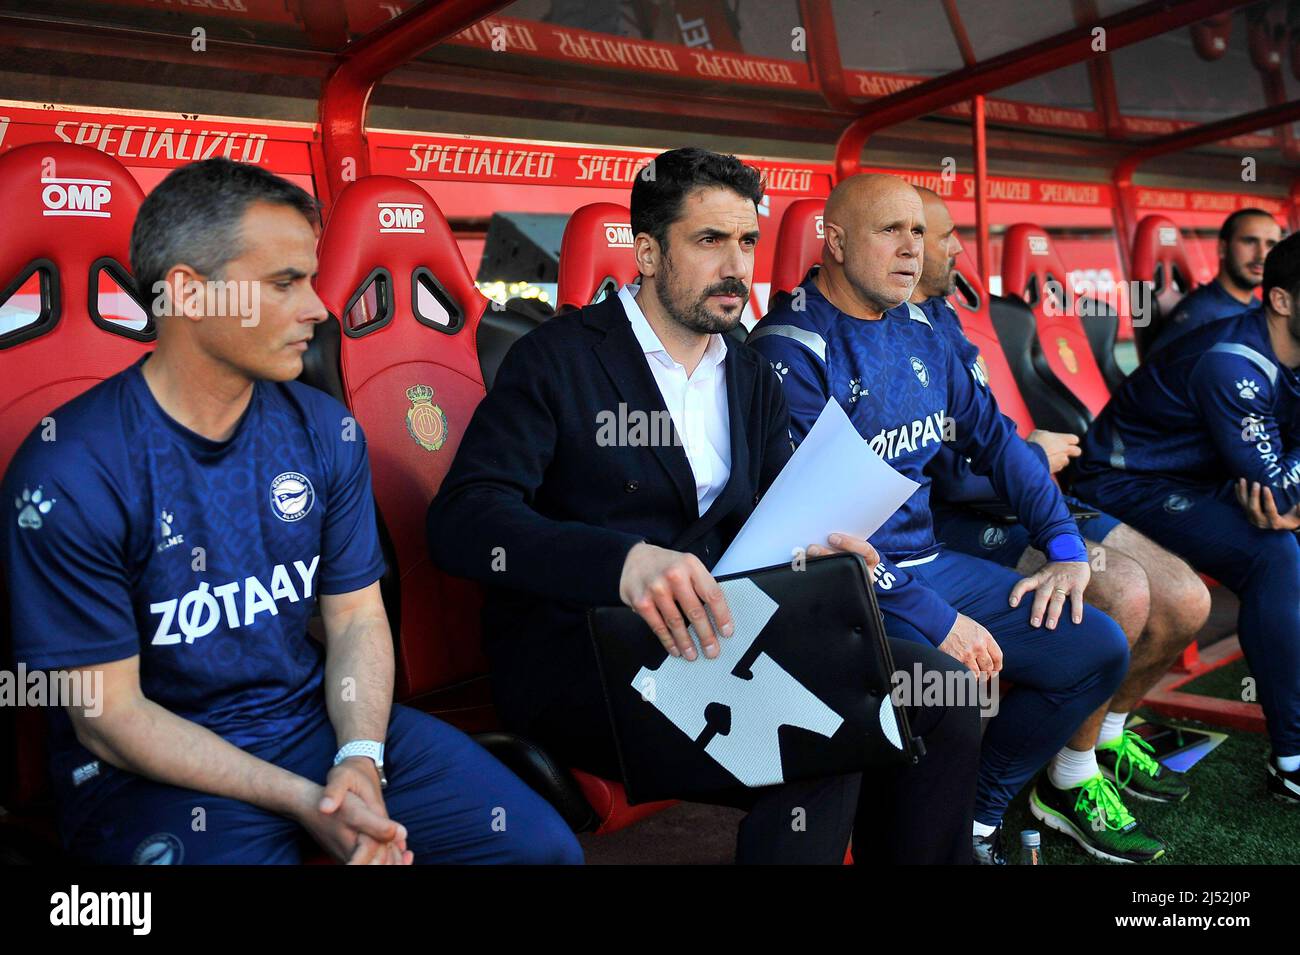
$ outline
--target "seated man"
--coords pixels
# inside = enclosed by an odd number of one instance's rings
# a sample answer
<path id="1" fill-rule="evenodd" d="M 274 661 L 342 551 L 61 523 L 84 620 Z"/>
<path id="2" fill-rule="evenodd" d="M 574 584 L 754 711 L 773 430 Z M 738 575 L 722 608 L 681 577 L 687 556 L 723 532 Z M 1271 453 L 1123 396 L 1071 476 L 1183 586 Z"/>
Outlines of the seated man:
<path id="1" fill-rule="evenodd" d="M 641 616 L 667 651 L 708 667 L 732 627 L 726 603 L 708 568 L 719 558 L 791 454 L 788 414 L 779 387 L 759 357 L 724 334 L 739 323 L 752 277 L 762 187 L 759 172 L 732 157 L 689 148 L 662 153 L 632 184 L 631 221 L 641 282 L 586 308 L 547 321 L 513 345 L 470 425 L 428 517 L 429 546 L 435 564 L 489 586 L 483 625 L 499 709 L 509 728 L 537 741 L 565 763 L 614 779 L 621 774 L 585 616 L 590 606 L 627 604 Z M 869 786 L 855 775 L 720 794 L 719 801 L 751 810 L 739 829 L 738 862 L 841 862 L 856 812 L 855 858 L 922 863 L 969 861 L 968 833 L 978 747 L 978 711 L 973 705 L 918 712 L 912 731 L 924 738 L 928 754 L 910 769 L 873 768 Z M 933 648 L 895 646 L 898 669 L 956 670 L 956 665 Z M 610 416 L 654 423 L 649 433 L 673 437 L 615 439 L 601 423 Z M 840 548 L 876 560 L 868 543 L 839 535 L 807 551 L 812 557 Z M 791 831 L 791 808 L 805 807 L 807 829 Z M 699 650 L 686 629 L 692 624 L 699 635 Z"/>
<path id="2" fill-rule="evenodd" d="M 1179 803 L 1190 791 L 1182 775 L 1162 767 L 1138 735 L 1124 728 L 1127 716 L 1204 625 L 1211 605 L 1207 588 L 1186 563 L 1117 519 L 1101 512 L 1077 523 L 1091 554 L 1096 554 L 1086 602 L 1110 615 L 1123 628 L 1132 650 L 1128 674 L 1111 700 L 1085 719 L 1038 780 L 1031 808 L 1039 818 L 1050 814 L 1059 828 L 1095 856 L 1126 861 L 1147 861 L 1164 851 L 1163 843 L 1140 826 L 1127 827 L 1131 812 L 1116 810 L 1115 826 L 1091 826 L 1088 814 L 1098 803 L 1102 775 L 1138 799 Z M 1024 523 L 1003 523 L 963 504 L 1002 505 L 988 478 L 974 474 L 967 459 L 945 445 L 928 466 L 936 536 L 943 545 L 1029 575 L 1043 568 L 1047 557 L 1033 545 Z M 920 188 L 927 227 L 922 275 L 911 300 L 949 340 L 978 388 L 991 394 L 976 346 L 965 337 L 957 314 L 946 298 L 955 291 L 955 261 L 962 248 L 944 200 L 931 190 Z M 1077 435 L 1033 431 L 1027 440 L 1050 473 L 1056 473 L 1080 452 Z M 1083 509 L 1088 506 L 1069 496 L 1066 501 Z"/>
<path id="3" fill-rule="evenodd" d="M 312 288 L 318 206 L 303 190 L 255 166 L 214 158 L 179 168 L 162 181 L 141 206 L 131 239 L 132 269 L 158 320 L 157 347 L 150 355 L 53 412 L 57 441 L 32 432 L 6 472 L 6 500 L 41 502 L 10 514 L 2 538 L 17 660 L 34 669 L 70 669 L 102 682 L 102 713 L 73 705 L 51 712 L 51 767 L 65 841 L 73 853 L 95 863 L 296 863 L 306 834 L 338 859 L 359 862 L 580 862 L 576 840 L 552 808 L 459 730 L 393 702 L 393 643 L 378 584 L 383 571 L 365 444 L 346 408 L 322 392 L 295 382 L 307 344 L 327 312 Z M 307 626 L 319 598 L 325 645 L 310 638 Z M 230 314 L 234 300 L 253 306 L 244 314 Z"/>
<path id="4" fill-rule="evenodd" d="M 1257 304 L 1255 293 L 1261 285 L 1265 260 L 1271 249 L 1281 241 L 1281 228 L 1269 213 L 1257 208 L 1246 208 L 1230 214 L 1222 225 L 1218 238 L 1219 271 L 1213 280 L 1197 287 L 1177 305 L 1152 347 L 1152 352 L 1207 324 L 1235 315 Z"/>
<path id="5" fill-rule="evenodd" d="M 1300 289 L 1300 236 L 1293 235 L 1273 248 L 1264 266 L 1263 305 L 1195 330 L 1150 358 L 1117 391 L 1085 437 L 1076 487 L 1083 494 L 1228 587 L 1240 598 L 1239 639 L 1256 682 L 1274 753 L 1267 766 L 1268 788 L 1277 796 L 1300 804 L 1300 544 L 1294 531 L 1300 524 Z"/>
<path id="6" fill-rule="evenodd" d="M 839 402 L 861 435 L 888 463 L 922 485 L 871 540 L 882 556 L 875 579 L 889 634 L 936 647 L 983 675 L 1004 672 L 1016 684 L 984 736 L 973 833 L 975 854 L 982 862 L 1000 860 L 1000 826 L 1006 806 L 1024 784 L 1062 747 L 1083 720 L 1116 691 L 1128 661 L 1127 642 L 1117 624 L 1097 610 L 1084 616 L 1083 595 L 1090 576 L 1084 544 L 1054 482 L 983 389 L 977 388 L 945 335 L 933 329 L 923 313 L 909 302 L 921 270 L 925 217 L 920 195 L 902 179 L 884 175 L 858 175 L 839 183 L 826 203 L 823 262 L 789 298 L 757 324 L 748 341 L 771 362 L 789 400 L 793 437 L 802 440 L 830 398 Z M 945 441 L 970 459 L 975 473 L 989 475 L 1000 498 L 1010 503 L 1050 562 L 1025 580 L 1005 567 L 939 547 L 934 536 L 924 469 Z M 1108 783 L 1097 786 L 1092 814 L 1115 822 L 1120 812 L 1114 787 Z M 1073 611 L 1056 629 L 1067 600 Z M 1020 601 L 1034 590 L 1032 605 Z"/>

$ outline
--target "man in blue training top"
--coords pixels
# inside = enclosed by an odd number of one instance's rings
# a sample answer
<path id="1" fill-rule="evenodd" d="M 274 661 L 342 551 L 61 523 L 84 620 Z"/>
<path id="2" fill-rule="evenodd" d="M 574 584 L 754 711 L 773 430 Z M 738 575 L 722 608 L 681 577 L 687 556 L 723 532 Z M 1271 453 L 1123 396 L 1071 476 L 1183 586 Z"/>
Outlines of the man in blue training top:
<path id="1" fill-rule="evenodd" d="M 771 361 L 789 402 L 793 440 L 801 441 L 830 398 L 839 402 L 860 433 L 887 462 L 922 486 L 870 540 L 882 557 L 874 577 L 889 634 L 936 646 L 982 675 L 1003 672 L 1017 684 L 990 725 L 983 742 L 974 825 L 974 854 L 979 861 L 999 861 L 1000 826 L 1006 806 L 1023 785 L 1059 750 L 1081 722 L 1113 693 L 1125 673 L 1129 649 L 1120 627 L 1099 611 L 1084 614 L 1083 595 L 1090 576 L 1084 544 L 1055 484 L 984 391 L 977 389 L 946 339 L 909 300 L 920 274 L 925 224 L 921 198 L 909 184 L 893 176 L 862 175 L 840 182 L 826 203 L 823 264 L 755 328 L 748 341 Z M 1051 561 L 1028 579 L 993 563 L 939 548 L 933 533 L 926 466 L 944 442 L 951 442 L 1017 511 Z M 1113 788 L 1099 787 L 1095 814 L 1112 812 Z M 1058 628 L 1067 600 L 1072 607 Z M 1033 590 L 1032 604 L 1021 602 Z"/>
<path id="2" fill-rule="evenodd" d="M 158 320 L 157 347 L 150 355 L 53 412 L 57 441 L 33 430 L 8 468 L 3 489 L 16 505 L 0 536 L 10 598 L 15 657 L 30 669 L 69 670 L 103 682 L 100 703 L 51 710 L 51 771 L 65 840 L 73 854 L 96 863 L 295 863 L 307 834 L 338 859 L 356 863 L 581 861 L 576 841 L 554 810 L 462 732 L 393 702 L 393 643 L 378 584 L 385 567 L 377 536 L 366 443 L 346 408 L 322 392 L 296 382 L 308 342 L 327 312 L 314 291 L 317 204 L 305 191 L 255 166 L 215 158 L 176 169 L 145 199 L 131 235 L 131 267 Z M 253 308 L 244 314 L 228 315 L 231 287 Z M 319 599 L 324 645 L 306 628 Z"/>
<path id="3" fill-rule="evenodd" d="M 1125 727 L 1127 716 L 1204 625 L 1210 610 L 1209 593 L 1199 576 L 1183 561 L 1124 523 L 1069 496 L 1066 502 L 1092 514 L 1077 521 L 1094 560 L 1086 601 L 1111 616 L 1124 630 L 1131 648 L 1130 666 L 1123 683 L 1112 699 L 1086 718 L 1037 782 L 1030 806 L 1035 815 L 1076 840 L 1087 852 L 1106 858 L 1145 862 L 1165 849 L 1162 842 L 1139 827 L 1129 830 L 1090 825 L 1086 810 L 1097 800 L 1088 793 L 1079 801 L 1078 790 L 1095 790 L 1103 776 L 1140 800 L 1181 802 L 1190 792 L 1183 776 L 1158 764 L 1145 741 Z M 928 466 L 936 535 L 943 545 L 1030 575 L 1044 565 L 1047 557 L 1034 547 L 1023 522 L 1006 523 L 976 508 L 1004 508 L 988 478 L 975 474 L 966 458 L 945 444 Z M 976 346 L 964 335 L 959 318 L 946 297 L 955 292 L 955 263 L 961 248 L 951 216 L 941 196 L 920 187 L 927 228 L 922 274 L 911 300 L 949 340 L 977 387 L 993 396 Z M 1026 441 L 1049 473 L 1056 473 L 1081 452 L 1077 435 L 1035 430 Z M 1044 789 L 1048 786 L 1070 792 L 1067 800 Z"/>
<path id="4" fill-rule="evenodd" d="M 1240 597 L 1239 638 L 1255 680 L 1274 751 L 1267 767 L 1267 785 L 1276 796 L 1300 803 L 1300 545 L 1294 532 L 1300 525 L 1300 301 L 1300 236 L 1293 235 L 1273 248 L 1264 265 L 1262 306 L 1200 328 L 1152 356 L 1117 391 L 1085 437 L 1076 488 L 1162 545 L 1186 558 L 1198 570 L 1213 576 Z"/>
<path id="5" fill-rule="evenodd" d="M 1282 239 L 1281 228 L 1269 213 L 1257 208 L 1245 208 L 1232 213 L 1223 223 L 1218 238 L 1219 269 L 1215 279 L 1196 288 L 1177 305 L 1165 327 L 1151 346 L 1152 353 L 1209 323 L 1235 315 L 1257 304 L 1255 293 L 1262 283 L 1265 258 Z"/>

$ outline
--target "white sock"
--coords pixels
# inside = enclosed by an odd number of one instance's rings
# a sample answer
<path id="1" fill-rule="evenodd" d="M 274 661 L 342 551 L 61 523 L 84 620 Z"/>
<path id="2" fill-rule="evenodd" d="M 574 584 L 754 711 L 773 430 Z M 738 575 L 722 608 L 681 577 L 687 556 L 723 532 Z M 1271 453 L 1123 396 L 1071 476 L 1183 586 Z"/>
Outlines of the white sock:
<path id="1" fill-rule="evenodd" d="M 1103 720 L 1098 739 L 1099 745 L 1110 742 L 1122 737 L 1129 713 L 1122 713 L 1108 712 Z"/>
<path id="2" fill-rule="evenodd" d="M 979 837 L 989 836 L 996 831 L 997 827 L 982 823 L 977 820 L 973 820 L 973 835 Z"/>
<path id="3" fill-rule="evenodd" d="M 1293 755 L 1289 756 L 1277 756 L 1278 767 L 1285 772 L 1294 772 L 1300 769 L 1300 755 Z"/>
<path id="4" fill-rule="evenodd" d="M 1058 752 L 1049 765 L 1048 772 L 1050 782 L 1057 788 L 1063 790 L 1077 787 L 1098 774 L 1099 770 L 1094 750 L 1078 751 L 1065 747 Z"/>

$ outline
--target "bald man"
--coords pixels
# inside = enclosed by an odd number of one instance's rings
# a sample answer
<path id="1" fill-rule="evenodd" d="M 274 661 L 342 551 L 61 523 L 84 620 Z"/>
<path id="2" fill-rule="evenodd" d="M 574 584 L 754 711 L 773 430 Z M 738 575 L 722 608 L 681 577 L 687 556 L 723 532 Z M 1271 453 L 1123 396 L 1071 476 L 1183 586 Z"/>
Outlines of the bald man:
<path id="1" fill-rule="evenodd" d="M 790 404 L 792 440 L 801 441 L 830 399 L 838 402 L 872 450 L 921 486 L 870 540 L 882 558 L 874 576 L 889 635 L 933 646 L 990 679 L 1003 671 L 1016 685 L 990 723 L 982 745 L 972 853 L 978 862 L 1001 862 L 1000 829 L 1006 805 L 1067 740 L 1080 723 L 1116 690 L 1128 664 L 1128 645 L 1121 629 L 1101 611 L 1084 612 L 1083 597 L 1090 575 L 1084 543 L 1051 477 L 1002 415 L 988 393 L 976 387 L 950 343 L 909 300 L 920 278 L 926 222 L 921 198 L 909 184 L 892 176 L 862 175 L 843 181 L 829 197 L 824 215 L 825 241 L 821 266 L 755 328 L 748 341 L 770 361 Z M 939 547 L 933 531 L 925 466 L 947 442 L 1010 503 L 1050 562 L 1025 579 L 1003 566 Z"/>
<path id="2" fill-rule="evenodd" d="M 1182 774 L 1164 768 L 1137 734 L 1124 728 L 1128 715 L 1205 623 L 1211 605 L 1208 590 L 1188 564 L 1119 520 L 1070 497 L 1065 498 L 1081 516 L 1077 523 L 1091 554 L 1102 553 L 1086 594 L 1088 603 L 1108 613 L 1123 628 L 1131 648 L 1130 668 L 1115 696 L 1085 720 L 1036 783 L 1030 809 L 1038 818 L 1074 839 L 1089 853 L 1106 859 L 1117 854 L 1127 861 L 1145 861 L 1165 849 L 1161 841 L 1138 824 L 1129 830 L 1090 826 L 1087 813 L 1097 802 L 1103 777 L 1136 799 L 1170 803 L 1185 800 L 1190 790 Z M 988 479 L 975 474 L 964 457 L 945 446 L 926 469 L 933 481 L 931 498 L 936 534 L 942 545 L 1029 575 L 1046 564 L 1046 556 L 1033 546 L 1024 524 L 1001 522 L 968 505 L 1004 505 Z M 929 189 L 919 188 L 927 224 L 922 274 L 911 300 L 949 340 L 979 389 L 992 393 L 976 346 L 965 337 L 958 315 L 946 298 L 955 291 L 955 263 L 961 249 L 953 220 L 942 198 Z M 1037 430 L 1027 438 L 1048 473 L 1056 473 L 1080 452 L 1078 435 Z M 1118 817 L 1126 825 L 1131 813 L 1126 805 Z"/>

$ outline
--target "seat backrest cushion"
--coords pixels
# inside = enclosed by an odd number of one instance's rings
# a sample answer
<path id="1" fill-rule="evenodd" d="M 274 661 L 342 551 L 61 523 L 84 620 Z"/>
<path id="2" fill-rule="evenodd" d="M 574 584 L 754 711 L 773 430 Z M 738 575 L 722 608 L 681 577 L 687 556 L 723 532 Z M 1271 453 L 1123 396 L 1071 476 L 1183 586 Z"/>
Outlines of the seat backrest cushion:
<path id="1" fill-rule="evenodd" d="M 1033 314 L 1044 358 L 1056 378 L 1073 393 L 1094 418 L 1109 400 L 1110 390 L 1093 354 L 1091 343 L 1076 310 L 1067 270 L 1047 231 L 1037 225 L 1021 223 L 1010 227 L 1004 237 L 1002 271 L 1003 291 L 1026 302 Z"/>
<path id="2" fill-rule="evenodd" d="M 803 280 L 809 269 L 821 262 L 824 240 L 824 219 L 825 199 L 808 198 L 796 200 L 790 204 L 783 216 L 778 231 L 774 254 L 770 295 L 774 302 L 777 295 L 791 293 Z"/>
<path id="3" fill-rule="evenodd" d="M 566 311 L 584 307 L 600 297 L 600 293 L 613 294 L 623 285 L 635 280 L 638 274 L 633 254 L 633 236 L 628 207 L 613 203 L 600 202 L 582 206 L 569 218 L 562 237 L 558 269 L 557 311 Z"/>
<path id="4" fill-rule="evenodd" d="M 99 271 L 111 270 L 120 286 L 129 288 L 129 238 L 144 193 L 131 175 L 116 159 L 87 146 L 55 142 L 24 145 L 0 155 L 0 205 L 5 219 L 0 238 L 0 307 L 37 276 L 43 290 L 23 306 L 40 312 L 40 318 L 0 338 L 0 473 L 4 473 L 22 440 L 53 410 L 134 362 L 152 346 L 153 324 L 134 332 L 99 314 Z M 38 710 L 7 707 L 0 800 L 12 811 L 37 802 L 46 791 L 44 718 Z M 0 605 L 0 666 L 11 666 L 8 607 Z"/>
<path id="5" fill-rule="evenodd" d="M 467 425 L 485 390 L 475 340 L 487 301 L 476 288 L 445 218 L 429 195 L 413 183 L 397 177 L 375 176 L 354 181 L 341 192 L 320 237 L 318 291 L 329 310 L 342 321 L 339 366 L 346 402 L 367 436 L 375 497 L 397 559 L 400 584 L 397 694 L 404 699 L 484 675 L 487 669 L 480 645 L 481 590 L 470 582 L 445 575 L 430 564 L 425 537 L 425 513 L 449 467 Z"/>
<path id="6" fill-rule="evenodd" d="M 1144 357 L 1147 351 L 1180 301 L 1197 285 L 1180 229 L 1172 220 L 1162 215 L 1149 215 L 1142 219 L 1136 230 L 1131 257 L 1133 282 L 1150 284 L 1150 301 L 1141 303 L 1146 306 L 1147 315 L 1134 315 L 1134 338 L 1140 357 Z"/>

